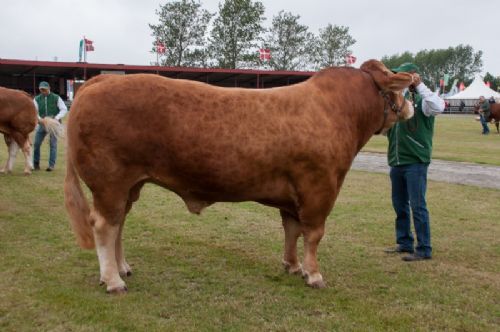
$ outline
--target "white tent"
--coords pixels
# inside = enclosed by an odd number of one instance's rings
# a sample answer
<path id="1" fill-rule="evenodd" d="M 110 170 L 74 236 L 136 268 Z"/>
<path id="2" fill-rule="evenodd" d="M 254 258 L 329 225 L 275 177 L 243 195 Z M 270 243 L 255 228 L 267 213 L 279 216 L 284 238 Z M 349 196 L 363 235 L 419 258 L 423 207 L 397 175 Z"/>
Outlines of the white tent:
<path id="1" fill-rule="evenodd" d="M 496 99 L 500 98 L 500 93 L 497 92 L 487 87 L 484 82 L 481 76 L 477 75 L 474 80 L 467 88 L 460 92 L 454 95 L 449 97 L 445 97 L 446 100 L 470 100 L 472 99 L 477 100 L 480 96 L 484 96 L 487 99 L 493 97 Z"/>

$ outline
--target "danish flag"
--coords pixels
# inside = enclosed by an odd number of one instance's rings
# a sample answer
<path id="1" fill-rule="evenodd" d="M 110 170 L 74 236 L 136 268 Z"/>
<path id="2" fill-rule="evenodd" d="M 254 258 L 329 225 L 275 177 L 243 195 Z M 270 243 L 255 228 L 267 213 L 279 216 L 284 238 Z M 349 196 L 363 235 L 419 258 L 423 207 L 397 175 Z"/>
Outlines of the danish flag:
<path id="1" fill-rule="evenodd" d="M 351 65 L 355 63 L 357 59 L 356 57 L 351 54 L 348 54 L 345 59 L 346 63 L 349 65 Z"/>
<path id="2" fill-rule="evenodd" d="M 84 40 L 85 44 L 85 51 L 94 51 L 93 41 L 90 40 L 85 38 Z"/>
<path id="3" fill-rule="evenodd" d="M 260 48 L 259 51 L 260 57 L 259 55 L 260 60 L 265 61 L 269 61 L 271 58 L 271 54 L 270 49 L 264 48 Z"/>

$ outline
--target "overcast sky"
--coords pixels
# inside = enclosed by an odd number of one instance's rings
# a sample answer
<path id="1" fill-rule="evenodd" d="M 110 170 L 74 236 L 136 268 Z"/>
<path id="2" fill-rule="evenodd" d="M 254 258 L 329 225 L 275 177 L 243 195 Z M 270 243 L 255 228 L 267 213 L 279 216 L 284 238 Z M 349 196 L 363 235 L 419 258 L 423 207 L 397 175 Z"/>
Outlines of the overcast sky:
<path id="1" fill-rule="evenodd" d="M 330 0 L 263 0 L 267 26 L 281 9 L 301 16 L 301 23 L 307 25 L 314 34 L 329 23 L 349 27 L 349 32 L 357 41 L 353 48 L 353 53 L 358 59 L 356 67 L 366 60 L 408 51 L 415 53 L 424 49 L 440 49 L 461 44 L 471 45 L 475 51 L 483 50 L 483 73 L 488 72 L 500 77 L 500 30 L 498 26 L 500 14 L 500 0 L 430 0 L 410 1 L 388 0 L 369 1 L 355 0 L 338 1 Z M 78 61 L 78 42 L 84 35 L 94 41 L 95 52 L 88 52 L 88 61 L 93 63 L 143 65 L 155 61 L 156 55 L 149 53 L 153 40 L 148 23 L 156 24 L 159 20 L 154 11 L 167 1 L 149 0 L 2 0 L 0 12 L 0 58 L 51 61 L 55 60 L 73 62 Z M 217 12 L 220 0 L 202 0 L 203 7 L 212 12 Z"/>

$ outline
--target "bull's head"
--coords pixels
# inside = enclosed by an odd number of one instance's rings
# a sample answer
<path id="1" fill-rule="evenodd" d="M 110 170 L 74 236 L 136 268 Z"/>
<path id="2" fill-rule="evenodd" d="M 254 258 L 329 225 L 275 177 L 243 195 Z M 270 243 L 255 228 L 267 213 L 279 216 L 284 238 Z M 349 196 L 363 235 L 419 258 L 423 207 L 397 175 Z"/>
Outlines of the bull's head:
<path id="1" fill-rule="evenodd" d="M 384 99 L 385 106 L 383 123 L 378 133 L 385 133 L 397 120 L 406 120 L 412 117 L 414 113 L 413 105 L 403 97 L 402 91 L 413 83 L 414 78 L 412 74 L 403 72 L 399 73 L 393 73 L 381 62 L 377 60 L 370 60 L 362 64 L 360 69 L 370 74 L 379 90 L 382 98 Z"/>

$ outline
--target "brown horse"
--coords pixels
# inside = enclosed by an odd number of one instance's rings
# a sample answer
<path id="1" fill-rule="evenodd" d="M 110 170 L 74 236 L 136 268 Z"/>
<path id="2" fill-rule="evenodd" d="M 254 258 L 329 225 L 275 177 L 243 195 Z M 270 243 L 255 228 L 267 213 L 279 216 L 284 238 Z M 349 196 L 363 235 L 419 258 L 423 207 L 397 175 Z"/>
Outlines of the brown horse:
<path id="1" fill-rule="evenodd" d="M 497 130 L 498 135 L 499 134 L 500 134 L 499 126 L 500 120 L 500 103 L 492 103 L 494 104 L 490 104 L 490 116 L 486 119 L 488 123 L 493 122 L 493 120 Z M 474 109 L 474 113 L 478 114 L 479 112 L 479 104 L 477 104 Z"/>

